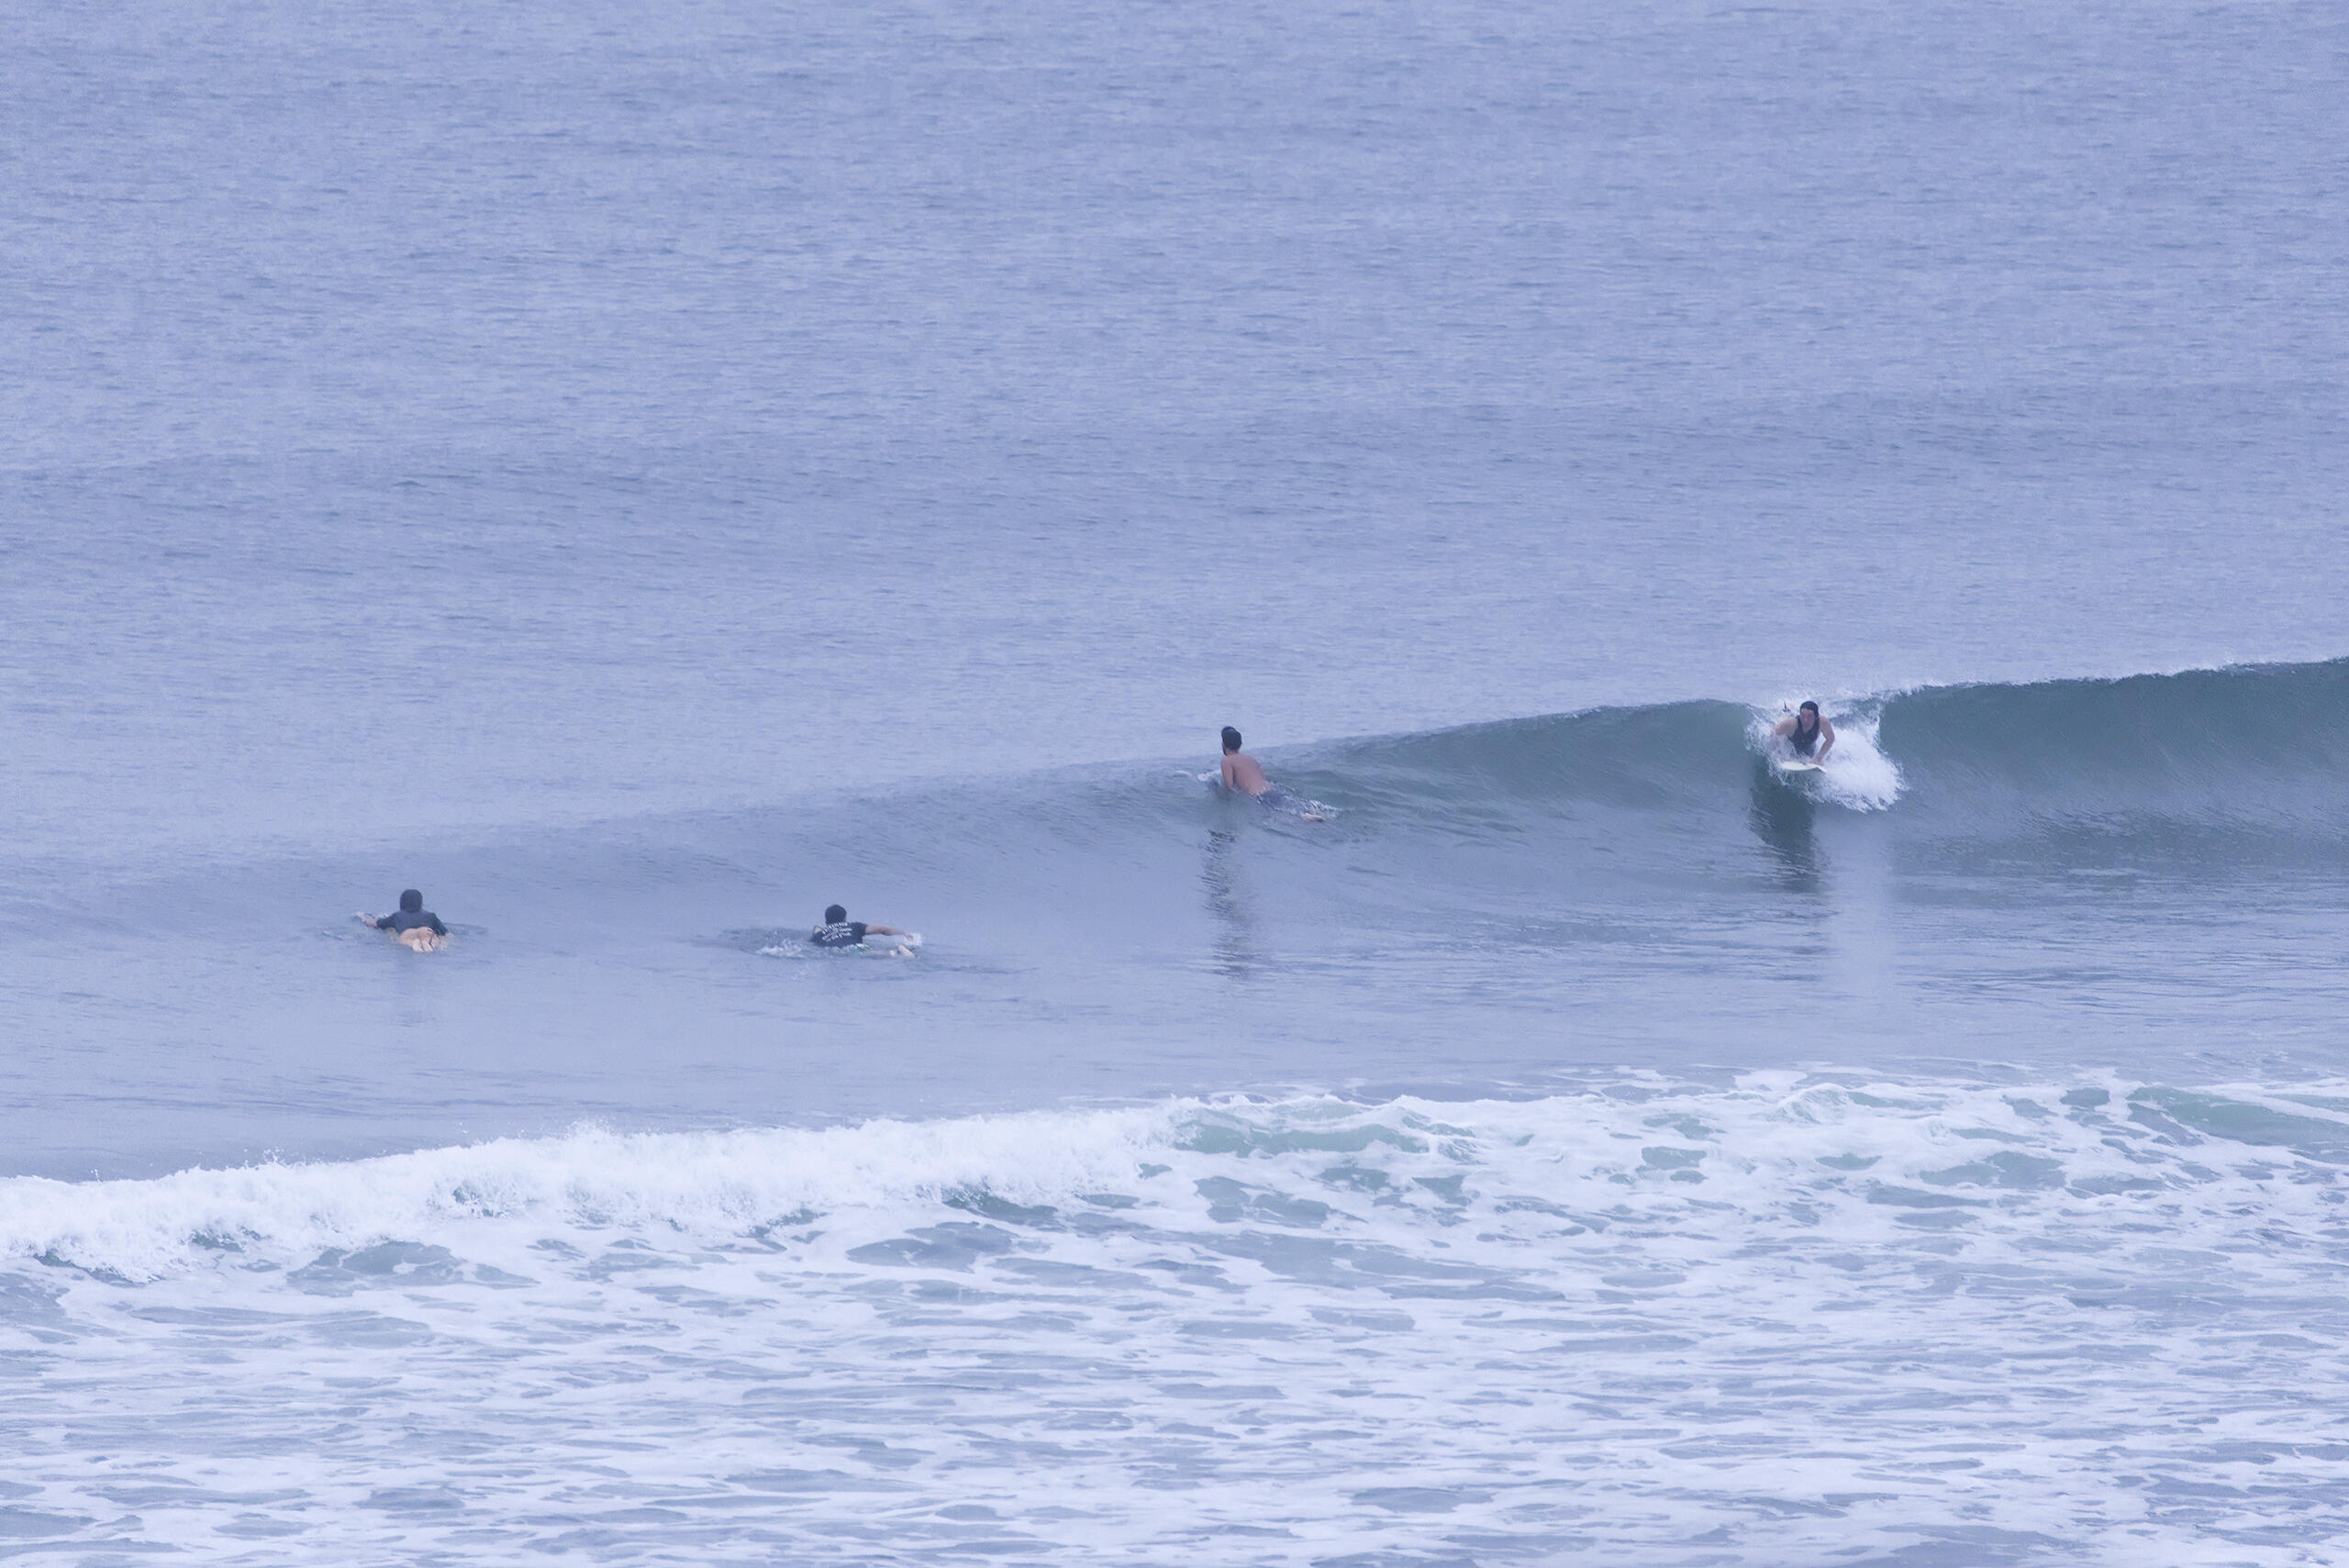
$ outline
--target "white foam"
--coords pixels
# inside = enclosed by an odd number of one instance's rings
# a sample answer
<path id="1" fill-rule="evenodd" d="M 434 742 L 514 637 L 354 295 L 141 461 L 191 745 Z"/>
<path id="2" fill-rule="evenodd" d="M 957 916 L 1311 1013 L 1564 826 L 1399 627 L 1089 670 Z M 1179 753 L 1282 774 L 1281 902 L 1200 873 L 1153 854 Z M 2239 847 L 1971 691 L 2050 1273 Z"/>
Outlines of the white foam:
<path id="1" fill-rule="evenodd" d="M 389 1240 L 440 1241 L 454 1224 L 491 1219 L 557 1232 L 582 1226 L 650 1229 L 713 1240 L 802 1210 L 920 1203 L 959 1188 L 986 1188 L 1026 1202 L 1130 1175 L 1141 1150 L 1162 1141 L 1175 1110 L 1163 1108 L 970 1118 L 931 1124 L 881 1119 L 852 1128 L 624 1135 L 589 1126 L 552 1140 L 507 1140 L 349 1162 L 268 1163 L 229 1170 L 195 1169 L 155 1180 L 72 1183 L 28 1177 L 0 1181 L 0 1257 L 39 1257 L 133 1279 L 150 1279 L 216 1254 L 223 1243 L 280 1256 Z"/>
<path id="2" fill-rule="evenodd" d="M 1879 749 L 1877 739 L 1882 698 L 1823 702 L 1820 709 L 1835 729 L 1836 740 L 1817 774 L 1804 776 L 1803 786 L 1837 804 L 1860 812 L 1887 809 L 1899 797 L 1903 783 L 1898 764 Z M 1791 700 L 1756 711 L 1747 725 L 1750 742 L 1766 756 L 1774 750 L 1773 728 L 1798 706 Z"/>
<path id="3" fill-rule="evenodd" d="M 2110 1078 L 2003 1082 L 1769 1073 L 1709 1086 L 1628 1073 L 1524 1102 L 1230 1100 L 832 1129 L 511 1140 L 355 1162 L 191 1172 L 149 1183 L 0 1183 L 0 1336 L 41 1395 L 0 1407 L 0 1443 L 35 1490 L 11 1504 L 83 1555 L 168 1546 L 267 1562 L 662 1552 L 825 1563 L 1014 1556 L 1306 1564 L 1337 1556 L 1772 1564 L 1920 1551 L 1931 1561 L 2288 1564 L 2325 1561 L 2348 1497 L 2332 1447 L 2349 1378 L 2337 1364 L 2349 1084 L 2154 1088 Z"/>

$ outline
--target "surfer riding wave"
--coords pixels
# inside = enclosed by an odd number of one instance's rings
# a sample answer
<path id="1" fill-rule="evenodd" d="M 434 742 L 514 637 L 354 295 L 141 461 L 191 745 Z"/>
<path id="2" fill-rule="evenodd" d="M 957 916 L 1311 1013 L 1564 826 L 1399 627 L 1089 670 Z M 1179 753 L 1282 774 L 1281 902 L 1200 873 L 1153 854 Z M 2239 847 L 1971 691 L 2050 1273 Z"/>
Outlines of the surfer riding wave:
<path id="1" fill-rule="evenodd" d="M 1816 700 L 1804 700 L 1795 715 L 1777 722 L 1772 731 L 1774 739 L 1786 741 L 1791 759 L 1822 764 L 1835 743 L 1836 737 L 1832 724 L 1824 718 Z"/>

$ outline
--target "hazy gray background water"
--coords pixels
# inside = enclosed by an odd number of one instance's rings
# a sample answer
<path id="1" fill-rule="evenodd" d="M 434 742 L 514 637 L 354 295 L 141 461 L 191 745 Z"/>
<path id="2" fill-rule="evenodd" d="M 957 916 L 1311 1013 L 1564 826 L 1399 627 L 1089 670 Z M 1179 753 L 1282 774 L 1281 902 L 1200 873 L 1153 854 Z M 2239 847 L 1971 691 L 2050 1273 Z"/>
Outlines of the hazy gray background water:
<path id="1" fill-rule="evenodd" d="M 1187 751 L 1229 717 L 1266 741 L 1401 729 L 1603 703 L 2142 670 L 2343 651 L 2336 559 L 2345 327 L 2338 245 L 2343 18 L 2324 6 L 302 6 L 19 7 L 1 83 L 0 218 L 9 799 L 31 848 L 377 840 L 464 825 L 771 799 L 806 788 Z"/>
<path id="2" fill-rule="evenodd" d="M 1962 1008 L 1926 1026 L 1871 958 L 1852 1008 L 1789 1024 L 1784 899 L 1762 886 L 1658 896 L 1627 944 L 1556 926 L 1485 990 L 1418 974 L 1487 919 L 1600 906 L 1589 841 L 1547 845 L 1526 908 L 1481 858 L 1432 850 L 1341 909 L 1322 890 L 1397 869 L 1394 812 L 1357 813 L 1334 861 L 1252 843 L 1213 865 L 1198 808 L 1141 784 L 1209 762 L 1220 723 L 1275 745 L 1599 705 L 1863 695 L 1920 683 L 2114 673 L 2341 653 L 2344 292 L 2338 260 L 2342 19 L 2323 7 L 1140 7 L 344 9 L 28 11 L 6 63 L 0 239 L 14 293 L 0 335 L 9 920 L 19 1168 L 83 1169 L 541 1128 L 580 1114 L 820 1116 L 1033 1100 L 1042 1084 L 1108 1093 L 1434 1074 L 1614 1051 L 1718 1060 L 1800 1033 L 1827 1059 L 2028 1048 L 2047 995 L 1974 979 L 2038 959 L 1967 953 Z M 798 924 L 836 896 L 935 938 L 930 990 L 810 996 L 727 934 Z M 417 881 L 468 931 L 462 959 L 410 974 L 334 923 Z M 2089 1007 L 2138 1017 L 2218 928 L 2188 871 L 2178 928 L 2120 911 L 2137 960 Z M 1113 854 L 1061 780 L 867 805 L 891 786 L 1128 760 Z M 1876 842 L 1843 852 L 1842 926 L 1880 947 L 1899 870 Z M 1255 908 L 1276 979 L 1220 973 L 1201 876 Z M 1705 856 L 1760 857 L 1736 784 L 1701 834 Z M 2314 924 L 2261 929 L 2249 949 L 2331 941 L 2329 882 Z M 1524 1051 L 1523 1005 L 1598 1027 Z M 2047 898 L 2028 889 L 1997 933 L 2035 947 Z M 1464 774 L 1400 809 L 1440 816 L 1484 787 Z M 1930 924 L 1911 944 L 1937 966 L 1956 933 Z M 799 1090 L 759 1088 L 787 1048 Z"/>
<path id="3" fill-rule="evenodd" d="M 0 59 L 0 1218 L 9 1375 L 0 1535 L 83 1557 L 161 1544 L 239 1562 L 532 1550 L 957 1560 L 975 1552 L 1247 1562 L 1808 1561 L 1853 1546 L 1885 1562 L 2322 1562 L 2341 1516 L 2333 1362 L 2349 747 L 2343 209 L 2349 16 L 2315 5 L 1274 6 L 15 6 Z M 1751 722 L 1807 695 L 1829 699 L 1865 767 L 1808 795 L 1755 773 Z M 1197 781 L 1227 721 L 1339 816 L 1322 828 L 1219 804 Z M 917 962 L 807 962 L 789 941 L 832 898 L 930 937 Z M 411 960 L 350 922 L 414 884 L 458 929 L 451 953 Z M 314 1165 L 168 1176 L 274 1154 Z M 1081 1474 L 1084 1507 L 1024 1484 Z"/>

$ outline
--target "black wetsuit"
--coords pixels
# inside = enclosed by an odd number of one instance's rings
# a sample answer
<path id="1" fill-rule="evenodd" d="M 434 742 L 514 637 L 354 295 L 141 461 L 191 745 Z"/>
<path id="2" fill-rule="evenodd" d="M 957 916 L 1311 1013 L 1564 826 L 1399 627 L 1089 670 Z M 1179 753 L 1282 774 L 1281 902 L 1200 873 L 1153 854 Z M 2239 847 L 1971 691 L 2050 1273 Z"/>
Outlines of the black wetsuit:
<path id="1" fill-rule="evenodd" d="M 419 929 L 429 929 L 437 935 L 445 938 L 448 934 L 447 928 L 436 915 L 429 911 L 405 909 L 378 919 L 375 923 L 378 929 L 398 934 Z"/>
<path id="2" fill-rule="evenodd" d="M 1804 758 L 1810 758 L 1820 736 L 1820 728 L 1816 722 L 1806 733 L 1798 717 L 1795 728 L 1790 733 L 1788 738 L 1791 748 L 1795 755 Z"/>
<path id="3" fill-rule="evenodd" d="M 825 948 L 847 948 L 863 944 L 869 928 L 865 922 L 843 921 L 826 925 L 812 931 L 809 940 L 814 944 Z"/>

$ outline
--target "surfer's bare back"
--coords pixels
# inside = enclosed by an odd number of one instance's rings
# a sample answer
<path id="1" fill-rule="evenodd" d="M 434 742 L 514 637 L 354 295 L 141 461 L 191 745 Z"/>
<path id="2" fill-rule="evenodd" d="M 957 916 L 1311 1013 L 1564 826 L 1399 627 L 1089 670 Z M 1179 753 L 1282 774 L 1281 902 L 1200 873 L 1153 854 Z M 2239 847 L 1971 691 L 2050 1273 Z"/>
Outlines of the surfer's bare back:
<path id="1" fill-rule="evenodd" d="M 1294 805 L 1295 797 L 1289 796 L 1268 780 L 1257 761 L 1241 751 L 1241 735 L 1234 727 L 1227 726 L 1221 729 L 1222 757 L 1219 778 L 1225 788 L 1243 794 L 1267 806 L 1292 809 L 1304 820 L 1317 822 L 1328 820 L 1320 811 L 1299 808 Z"/>

